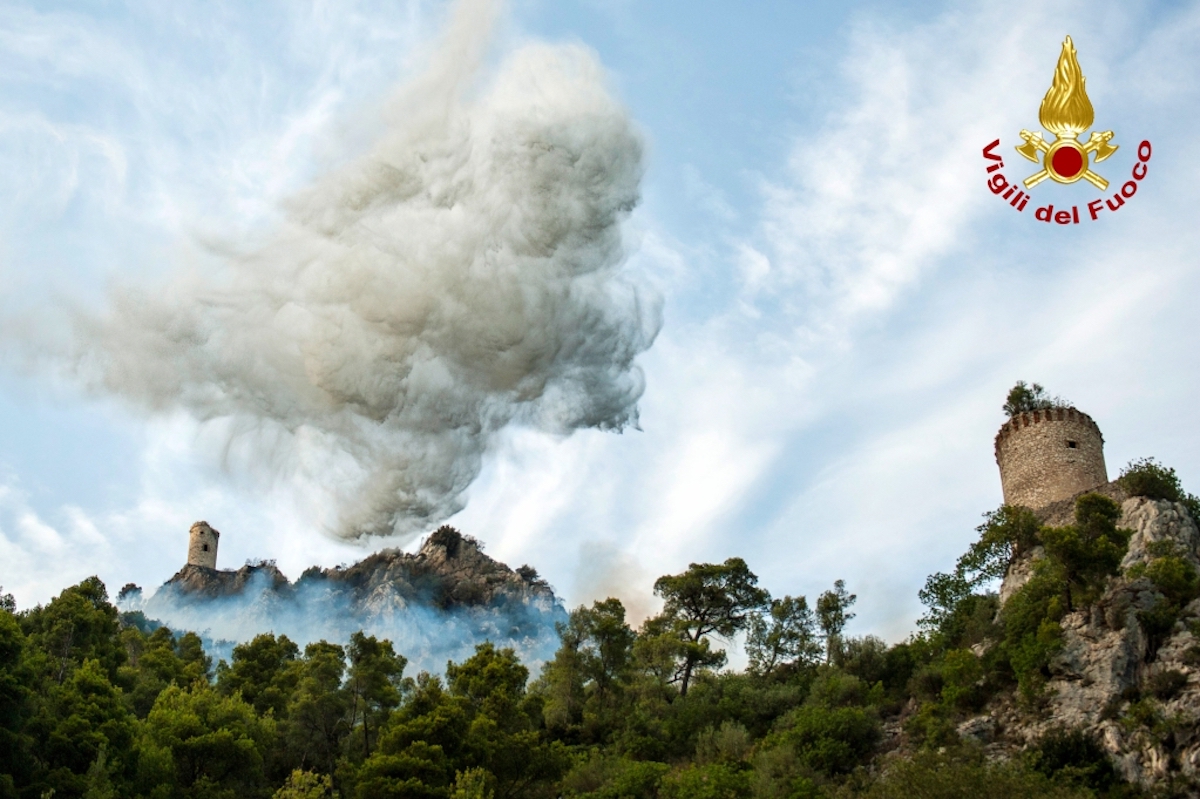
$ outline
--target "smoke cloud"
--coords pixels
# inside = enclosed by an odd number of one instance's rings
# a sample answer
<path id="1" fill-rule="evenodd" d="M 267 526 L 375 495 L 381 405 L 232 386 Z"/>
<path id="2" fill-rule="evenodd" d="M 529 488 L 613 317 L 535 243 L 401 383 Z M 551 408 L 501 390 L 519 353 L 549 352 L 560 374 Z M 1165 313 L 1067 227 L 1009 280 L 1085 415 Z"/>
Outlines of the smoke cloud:
<path id="1" fill-rule="evenodd" d="M 219 269 L 178 266 L 161 285 L 118 285 L 103 312 L 77 313 L 72 363 L 85 385 L 155 413 L 184 412 L 219 432 L 228 451 L 302 488 L 323 528 L 340 538 L 416 535 L 459 510 L 497 431 L 515 423 L 562 435 L 584 427 L 618 431 L 634 425 L 645 380 L 634 359 L 651 345 L 661 325 L 661 298 L 621 269 L 626 253 L 620 226 L 638 202 L 643 166 L 643 143 L 622 106 L 610 95 L 595 55 L 580 47 L 530 43 L 510 53 L 491 71 L 483 68 L 494 10 L 491 2 L 462 2 L 426 72 L 397 92 L 383 109 L 384 131 L 364 155 L 324 176 L 286 203 L 286 220 L 252 248 L 222 256 Z"/>

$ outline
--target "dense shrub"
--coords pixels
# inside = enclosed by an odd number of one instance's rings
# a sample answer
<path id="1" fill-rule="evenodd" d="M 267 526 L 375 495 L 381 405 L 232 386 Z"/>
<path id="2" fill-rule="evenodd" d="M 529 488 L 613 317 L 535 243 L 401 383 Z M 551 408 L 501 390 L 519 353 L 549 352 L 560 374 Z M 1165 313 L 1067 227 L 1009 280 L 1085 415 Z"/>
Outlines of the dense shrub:
<path id="1" fill-rule="evenodd" d="M 943 687 L 941 693 L 943 703 L 949 708 L 960 710 L 976 710 L 982 703 L 981 683 L 984 676 L 983 668 L 978 657 L 968 649 L 958 649 L 946 653 L 941 664 Z"/>
<path id="2" fill-rule="evenodd" d="M 1054 777 L 1060 781 L 1102 792 L 1109 790 L 1118 784 L 1120 779 L 1109 757 L 1094 737 L 1081 730 L 1051 729 L 1027 753 L 1027 761 L 1032 768 L 1049 777 Z"/>
<path id="3" fill-rule="evenodd" d="M 955 750 L 948 750 L 944 753 L 922 752 L 909 759 L 901 759 L 890 763 L 881 776 L 863 795 L 868 799 L 957 799 L 1034 799 L 1091 799 L 1095 795 L 1086 788 L 1059 784 L 1043 774 L 1019 764 L 987 763 L 978 758 L 964 758 Z"/>
<path id="4" fill-rule="evenodd" d="M 1188 677 L 1184 672 L 1177 670 L 1165 670 L 1154 674 L 1146 681 L 1146 690 L 1160 700 L 1168 701 L 1176 696 L 1188 684 Z"/>
<path id="5" fill-rule="evenodd" d="M 807 705 L 794 711 L 780 721 L 781 731 L 772 737 L 774 742 L 792 747 L 799 761 L 804 765 L 822 774 L 833 775 L 848 773 L 868 758 L 881 738 L 882 732 L 880 722 L 871 710 L 858 707 L 842 707 L 830 708 L 817 705 Z"/>
<path id="6" fill-rule="evenodd" d="M 677 772 L 667 775 L 662 781 L 659 795 L 660 799 L 741 799 L 750 797 L 750 778 L 747 771 L 724 764 L 710 764 L 706 765 L 691 765 Z"/>
<path id="7" fill-rule="evenodd" d="M 735 721 L 726 721 L 718 728 L 708 728 L 699 734 L 695 754 L 695 761 L 700 764 L 713 763 L 736 763 L 745 759 L 752 747 L 752 741 L 745 727 Z"/>
<path id="8" fill-rule="evenodd" d="M 1184 492 L 1180 481 L 1174 469 L 1161 465 L 1153 458 L 1143 458 L 1130 462 L 1121 472 L 1117 481 L 1121 488 L 1131 496 L 1177 502 L 1183 498 Z"/>
<path id="9" fill-rule="evenodd" d="M 1031 579 L 1009 599 L 1003 610 L 1004 638 L 1003 644 L 1006 656 L 1018 681 L 1023 697 L 1030 700 L 1037 695 L 1044 680 L 1044 670 L 1052 655 L 1061 647 L 1061 628 L 1058 622 L 1064 613 L 1060 587 L 1061 580 L 1055 572 L 1053 564 L 1043 561 L 1038 563 Z"/>
<path id="10" fill-rule="evenodd" d="M 1183 503 L 1196 523 L 1200 524 L 1200 498 L 1185 491 L 1174 469 L 1160 464 L 1153 458 L 1142 458 L 1130 462 L 1121 472 L 1117 482 L 1125 492 L 1132 496 Z"/>
<path id="11" fill-rule="evenodd" d="M 578 763 L 562 780 L 561 785 L 565 796 L 592 799 L 655 799 L 662 779 L 669 769 L 666 764 L 649 761 L 637 761 L 622 757 L 605 756 L 595 749 L 588 758 Z"/>
<path id="12" fill-rule="evenodd" d="M 819 799 L 827 795 L 819 788 L 813 771 L 802 763 L 790 746 L 760 748 L 755 754 L 750 779 L 751 792 L 755 799 Z"/>

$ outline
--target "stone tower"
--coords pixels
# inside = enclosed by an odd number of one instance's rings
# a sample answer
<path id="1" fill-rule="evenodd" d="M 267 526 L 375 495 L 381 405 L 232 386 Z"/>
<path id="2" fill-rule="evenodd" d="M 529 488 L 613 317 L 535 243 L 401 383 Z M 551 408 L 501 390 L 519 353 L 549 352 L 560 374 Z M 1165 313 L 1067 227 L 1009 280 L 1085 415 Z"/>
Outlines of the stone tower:
<path id="1" fill-rule="evenodd" d="M 198 566 L 216 570 L 217 550 L 218 546 L 219 532 L 213 528 L 205 521 L 198 521 L 191 526 L 190 531 L 187 564 Z"/>
<path id="2" fill-rule="evenodd" d="M 1090 416 L 1073 408 L 1053 408 L 1022 413 L 1003 424 L 995 439 L 995 453 L 1000 472 L 1005 503 L 1037 509 L 1108 483 L 1103 451 L 1103 440 L 1100 429 Z"/>

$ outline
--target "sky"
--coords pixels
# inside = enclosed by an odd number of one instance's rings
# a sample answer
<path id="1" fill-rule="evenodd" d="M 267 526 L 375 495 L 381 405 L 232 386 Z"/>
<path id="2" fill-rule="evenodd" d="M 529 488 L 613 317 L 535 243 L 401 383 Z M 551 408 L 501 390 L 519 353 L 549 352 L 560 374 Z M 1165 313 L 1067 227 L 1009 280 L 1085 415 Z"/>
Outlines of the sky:
<path id="1" fill-rule="evenodd" d="M 816 595 L 841 578 L 859 598 L 848 632 L 901 640 L 914 629 L 924 577 L 949 568 L 1002 497 L 992 446 L 1006 392 L 1018 380 L 1040 383 L 1091 415 L 1103 429 L 1110 478 L 1135 457 L 1154 456 L 1200 492 L 1200 383 L 1199 154 L 1192 142 L 1200 113 L 1200 4 L 1169 2 L 843 3 L 835 4 L 513 0 L 508 4 L 411 2 L 2 4 L 0 14 L 0 583 L 25 608 L 94 573 L 109 585 L 159 586 L 185 563 L 188 526 L 202 518 L 221 531 L 220 567 L 271 558 L 293 579 L 308 566 L 350 563 L 383 546 L 416 547 L 437 522 L 449 521 L 509 565 L 533 564 L 569 606 L 616 594 L 637 620 L 655 611 L 654 578 L 739 555 L 773 595 Z M 457 134 L 489 214 L 541 174 L 485 172 L 525 123 L 597 157 L 599 186 L 636 187 L 633 210 L 601 192 L 618 209 L 580 253 L 597 258 L 592 276 L 553 275 L 573 286 L 513 320 L 477 312 L 510 283 L 537 291 L 542 268 L 499 259 L 471 290 L 449 279 L 456 242 L 484 242 L 487 216 L 390 214 L 389 195 L 374 195 L 390 244 L 356 243 L 396 257 L 397 283 L 353 290 L 385 318 L 414 296 L 436 302 L 461 289 L 464 314 L 446 316 L 446 347 L 434 353 L 475 376 L 461 341 L 536 333 L 545 319 L 610 322 L 613 345 L 548 380 L 556 389 L 530 405 L 498 390 L 450 394 L 406 428 L 353 409 L 333 418 L 272 371 L 301 328 L 251 327 L 255 296 L 340 290 L 354 263 L 331 256 L 313 284 L 285 277 L 311 244 L 296 222 L 354 209 L 372 160 L 420 152 L 426 123 Z M 1037 113 L 1066 35 L 1074 38 L 1099 130 L 1113 130 L 1118 152 L 1095 168 L 1111 186 L 1041 184 L 1020 214 L 989 190 L 983 148 L 997 138 L 1010 181 L 1038 170 L 1013 152 L 1021 129 L 1039 130 Z M 373 474 L 445 476 L 453 489 L 415 483 L 428 514 L 385 535 L 350 536 Z M 437 420 L 445 404 L 487 420 L 430 473 L 403 453 L 444 446 Z M 1151 142 L 1147 173 L 1123 207 L 1090 220 L 1085 205 L 1129 181 L 1140 141 Z M 244 395 L 213 400 L 205 376 L 245 357 Z M 230 325 L 226 349 L 189 345 L 190 324 Z M 1035 207 L 1080 208 L 1078 226 L 1037 221 Z M 385 382 L 390 356 L 371 351 L 359 365 Z M 550 181 L 570 206 L 597 186 Z M 596 395 L 559 396 L 584 386 L 613 401 L 571 416 Z M 333 355 L 357 364 L 356 339 L 346 338 Z M 455 20 L 468 12 L 483 21 L 459 38 Z M 404 515 L 383 502 L 384 527 Z"/>

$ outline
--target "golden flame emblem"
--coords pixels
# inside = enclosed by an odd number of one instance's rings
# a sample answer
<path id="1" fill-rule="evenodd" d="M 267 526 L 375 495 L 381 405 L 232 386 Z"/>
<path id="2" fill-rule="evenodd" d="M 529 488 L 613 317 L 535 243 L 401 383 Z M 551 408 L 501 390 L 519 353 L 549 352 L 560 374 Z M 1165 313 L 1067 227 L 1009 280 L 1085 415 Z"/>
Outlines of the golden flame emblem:
<path id="1" fill-rule="evenodd" d="M 1094 163 L 1103 162 L 1119 148 L 1109 143 L 1114 135 L 1112 131 L 1093 131 L 1086 143 L 1080 144 L 1078 137 L 1094 123 L 1094 110 L 1086 91 L 1086 79 L 1082 73 L 1071 37 L 1066 36 L 1052 83 L 1042 102 L 1039 112 L 1039 121 L 1044 128 L 1056 135 L 1053 142 L 1046 142 L 1040 133 L 1023 130 L 1019 134 L 1025 143 L 1015 148 L 1021 155 L 1036 163 L 1040 161 L 1043 168 L 1023 181 L 1026 188 L 1031 188 L 1047 178 L 1066 185 L 1084 178 L 1103 191 L 1109 182 L 1089 168 L 1089 155 L 1094 153 Z"/>

